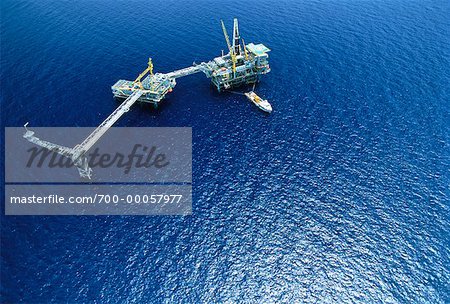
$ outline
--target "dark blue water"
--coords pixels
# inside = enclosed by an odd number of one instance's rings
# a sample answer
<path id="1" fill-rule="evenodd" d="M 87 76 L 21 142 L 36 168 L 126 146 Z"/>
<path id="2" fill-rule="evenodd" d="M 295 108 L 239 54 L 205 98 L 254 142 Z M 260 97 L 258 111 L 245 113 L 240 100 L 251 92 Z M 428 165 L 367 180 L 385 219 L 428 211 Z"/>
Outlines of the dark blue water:
<path id="1" fill-rule="evenodd" d="M 137 106 L 118 122 L 118 126 L 192 126 L 194 139 L 193 215 L 185 217 L 1 217 L 1 302 L 60 302 L 136 303 L 157 302 L 346 303 L 450 303 L 450 148 L 450 5 L 448 1 L 270 1 L 19 1 L 1 1 L 1 113 L 5 126 L 20 126 L 29 121 L 32 126 L 95 126 L 116 107 L 109 88 L 118 79 L 132 79 L 145 68 L 148 56 L 153 56 L 156 71 L 165 72 L 215 57 L 226 47 L 219 24 L 221 18 L 231 27 L 233 16 L 240 19 L 241 33 L 246 42 L 263 43 L 272 49 L 270 60 L 272 72 L 263 78 L 256 91 L 271 101 L 275 111 L 267 117 L 238 95 L 214 93 L 203 74 L 180 79 L 174 92 L 159 111 Z"/>

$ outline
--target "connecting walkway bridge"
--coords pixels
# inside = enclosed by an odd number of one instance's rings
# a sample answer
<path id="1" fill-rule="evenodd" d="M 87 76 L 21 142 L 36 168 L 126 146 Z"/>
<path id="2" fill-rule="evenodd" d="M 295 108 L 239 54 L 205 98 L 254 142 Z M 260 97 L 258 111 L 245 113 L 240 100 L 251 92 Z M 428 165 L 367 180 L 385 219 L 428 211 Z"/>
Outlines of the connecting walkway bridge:
<path id="1" fill-rule="evenodd" d="M 78 153 L 83 153 L 89 150 L 113 125 L 122 115 L 129 111 L 130 107 L 136 102 L 143 93 L 140 89 L 132 93 L 123 103 L 102 122 L 82 143 L 78 145 L 74 148 Z"/>
<path id="2" fill-rule="evenodd" d="M 166 77 L 171 78 L 178 78 L 186 76 L 197 73 L 202 71 L 199 65 L 194 65 L 192 66 L 164 74 Z"/>
<path id="3" fill-rule="evenodd" d="M 62 155 L 71 159 L 77 168 L 81 177 L 90 179 L 92 174 L 92 170 L 88 165 L 88 161 L 85 154 L 114 124 L 121 116 L 128 112 L 131 106 L 141 97 L 144 92 L 140 90 L 135 91 L 115 110 L 80 144 L 77 145 L 73 148 L 66 147 L 42 140 L 35 136 L 33 131 L 27 129 L 28 122 L 25 126 L 26 131 L 23 137 L 33 143 L 44 148 Z"/>

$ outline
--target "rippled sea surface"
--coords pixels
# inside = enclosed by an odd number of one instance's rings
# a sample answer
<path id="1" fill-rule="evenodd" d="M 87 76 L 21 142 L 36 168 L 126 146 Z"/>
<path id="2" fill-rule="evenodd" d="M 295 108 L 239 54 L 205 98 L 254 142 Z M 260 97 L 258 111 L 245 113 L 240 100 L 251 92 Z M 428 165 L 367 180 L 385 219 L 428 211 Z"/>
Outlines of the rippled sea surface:
<path id="1" fill-rule="evenodd" d="M 83 217 L 79 216 L 31 217 L 1 217 L 1 302 L 171 303 L 175 302 L 210 303 L 222 302 L 279 303 L 450 303 L 450 186 L 450 5 L 448 1 L 359 1 L 355 0 L 255 1 L 106 1 L 39 1 L 5 0 L 1 2 L 1 111 L 5 126 L 19 126 L 28 121 L 34 126 L 95 126 L 116 107 L 109 88 L 118 79 L 134 79 L 152 55 L 156 71 L 166 72 L 216 57 L 226 46 L 218 20 L 223 19 L 230 29 L 233 17 L 238 17 L 244 41 L 268 45 L 272 72 L 264 77 L 256 91 L 271 102 L 275 112 L 266 116 L 237 94 L 216 94 L 202 74 L 181 78 L 169 99 L 159 111 L 137 106 L 118 122 L 118 126 L 193 126 L 193 215 L 184 217 Z"/>

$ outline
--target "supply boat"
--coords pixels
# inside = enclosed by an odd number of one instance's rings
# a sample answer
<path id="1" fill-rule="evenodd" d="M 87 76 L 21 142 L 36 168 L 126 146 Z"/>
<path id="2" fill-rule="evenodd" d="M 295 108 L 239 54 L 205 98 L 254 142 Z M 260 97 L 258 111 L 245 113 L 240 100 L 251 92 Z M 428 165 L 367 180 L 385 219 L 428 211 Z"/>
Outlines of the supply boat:
<path id="1" fill-rule="evenodd" d="M 251 91 L 247 93 L 244 93 L 247 98 L 251 101 L 260 109 L 265 112 L 270 113 L 272 112 L 272 108 L 268 101 L 258 96 L 254 91 Z"/>

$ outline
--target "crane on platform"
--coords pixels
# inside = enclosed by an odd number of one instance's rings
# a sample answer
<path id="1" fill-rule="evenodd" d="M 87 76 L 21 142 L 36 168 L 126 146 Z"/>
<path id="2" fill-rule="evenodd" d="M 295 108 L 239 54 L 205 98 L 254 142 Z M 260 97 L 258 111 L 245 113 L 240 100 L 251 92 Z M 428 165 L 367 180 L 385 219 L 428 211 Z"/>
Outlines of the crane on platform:
<path id="1" fill-rule="evenodd" d="M 234 74 L 236 71 L 236 56 L 235 51 L 232 46 L 230 42 L 228 34 L 224 24 L 222 20 L 221 19 L 221 24 L 224 35 L 229 51 L 232 62 L 232 66 L 233 72 Z"/>
<path id="2" fill-rule="evenodd" d="M 149 58 L 148 63 L 148 67 L 135 79 L 133 83 L 138 85 L 139 87 L 139 88 L 143 89 L 143 84 L 142 86 L 141 80 L 147 73 L 151 75 L 153 75 L 153 65 L 152 60 L 153 59 Z"/>

